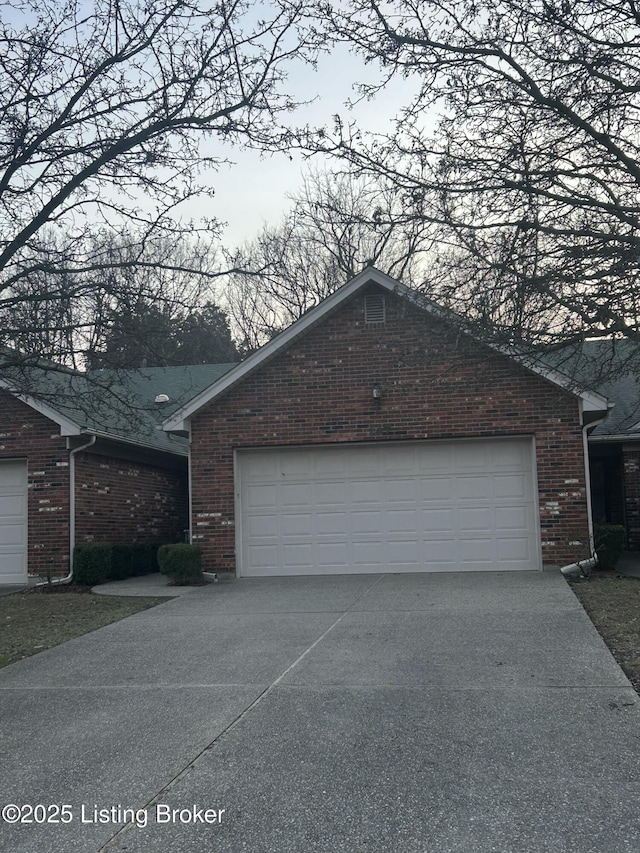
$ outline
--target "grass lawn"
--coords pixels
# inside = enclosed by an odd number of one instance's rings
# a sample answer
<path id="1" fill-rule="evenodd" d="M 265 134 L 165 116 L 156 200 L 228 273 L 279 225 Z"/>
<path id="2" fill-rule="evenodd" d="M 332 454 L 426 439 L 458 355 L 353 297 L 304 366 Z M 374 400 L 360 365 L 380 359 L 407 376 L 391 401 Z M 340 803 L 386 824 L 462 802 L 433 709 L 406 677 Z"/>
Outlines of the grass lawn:
<path id="1" fill-rule="evenodd" d="M 0 597 L 0 667 L 4 666 L 143 610 L 167 601 L 167 598 L 149 597 L 121 597 L 91 594 L 86 587 L 71 587 L 58 587 L 51 591 L 42 588 L 29 590 Z"/>
<path id="2" fill-rule="evenodd" d="M 614 571 L 601 571 L 592 573 L 588 579 L 571 581 L 572 588 L 610 650 L 638 693 L 640 693 L 640 579 L 617 576 Z"/>

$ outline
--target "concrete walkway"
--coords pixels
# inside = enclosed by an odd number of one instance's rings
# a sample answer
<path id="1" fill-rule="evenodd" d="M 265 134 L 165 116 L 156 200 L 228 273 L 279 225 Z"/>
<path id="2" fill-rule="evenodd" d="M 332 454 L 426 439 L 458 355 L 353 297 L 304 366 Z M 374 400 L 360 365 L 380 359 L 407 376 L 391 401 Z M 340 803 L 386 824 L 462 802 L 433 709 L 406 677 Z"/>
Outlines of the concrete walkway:
<path id="1" fill-rule="evenodd" d="M 0 798 L 4 804 L 68 804 L 69 823 L 4 825 L 0 831 L 0 850 L 16 853 L 81 851 L 267 853 L 388 853 L 616 853 L 640 850 L 640 702 L 562 577 L 554 573 L 471 574 L 457 573 L 226 581 L 205 587 L 1 670 Z"/>
<path id="2" fill-rule="evenodd" d="M 96 594 L 115 596 L 154 597 L 177 597 L 187 594 L 199 593 L 203 586 L 177 586 L 170 583 L 170 579 L 165 575 L 157 573 L 128 578 L 124 580 L 107 582 L 93 587 L 91 591 Z"/>

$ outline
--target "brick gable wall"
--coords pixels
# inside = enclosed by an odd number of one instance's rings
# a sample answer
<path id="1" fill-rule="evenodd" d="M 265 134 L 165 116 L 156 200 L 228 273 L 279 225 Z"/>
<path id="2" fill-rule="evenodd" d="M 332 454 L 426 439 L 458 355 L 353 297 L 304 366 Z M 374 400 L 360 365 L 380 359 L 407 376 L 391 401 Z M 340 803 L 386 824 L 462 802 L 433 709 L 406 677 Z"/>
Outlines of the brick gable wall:
<path id="1" fill-rule="evenodd" d="M 69 465 L 65 438 L 61 437 L 58 425 L 6 392 L 0 390 L 0 459 L 27 459 L 28 477 L 28 570 L 30 574 L 45 576 L 50 572 L 56 575 L 64 575 L 68 573 L 69 557 Z"/>
<path id="2" fill-rule="evenodd" d="M 522 435 L 535 435 L 543 560 L 550 564 L 563 564 L 585 556 L 585 546 L 571 543 L 588 542 L 588 529 L 583 446 L 577 398 L 453 330 L 404 299 L 388 294 L 385 324 L 364 324 L 363 297 L 358 294 L 218 400 L 211 403 L 192 418 L 192 540 L 202 547 L 205 564 L 210 570 L 234 570 L 235 558 L 233 448 L 373 441 L 390 441 Z M 372 386 L 377 381 L 383 389 L 381 402 L 372 399 Z"/>
<path id="3" fill-rule="evenodd" d="M 133 462 L 79 451 L 76 458 L 76 542 L 103 541 L 114 543 L 162 543 L 183 541 L 183 533 L 188 524 L 188 497 L 186 467 L 183 471 L 174 471 L 149 464 Z"/>

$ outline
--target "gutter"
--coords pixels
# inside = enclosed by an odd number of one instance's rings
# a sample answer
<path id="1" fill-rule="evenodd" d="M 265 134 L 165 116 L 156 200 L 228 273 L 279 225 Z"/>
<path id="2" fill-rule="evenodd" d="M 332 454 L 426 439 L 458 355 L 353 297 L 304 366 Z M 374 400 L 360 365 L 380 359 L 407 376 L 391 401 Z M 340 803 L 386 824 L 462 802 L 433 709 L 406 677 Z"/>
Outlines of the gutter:
<path id="1" fill-rule="evenodd" d="M 173 455 L 185 457 L 189 454 L 183 446 L 178 445 L 174 451 L 174 449 L 162 447 L 155 444 L 128 438 L 112 433 L 103 432 L 96 430 L 93 432 L 94 438 L 103 438 L 115 442 L 124 444 L 135 447 L 142 447 L 146 449 L 158 452 L 164 452 Z M 156 427 L 158 430 L 162 427 Z"/>
<path id="2" fill-rule="evenodd" d="M 70 549 L 69 562 L 69 572 L 65 577 L 59 578 L 53 578 L 49 581 L 44 581 L 34 586 L 69 584 L 73 578 L 73 562 L 75 542 L 75 532 L 76 528 L 75 521 L 75 454 L 92 446 L 96 442 L 97 436 L 93 434 L 88 442 L 69 451 L 69 487 L 70 491 L 69 512 L 69 545 Z"/>
<path id="3" fill-rule="evenodd" d="M 598 560 L 594 544 L 593 522 L 591 502 L 591 488 L 589 463 L 587 430 L 594 428 L 605 420 L 606 416 L 584 424 L 584 413 L 582 409 L 582 401 L 580 401 L 580 412 L 583 423 L 582 429 L 585 470 L 585 488 L 587 500 L 588 529 L 589 541 L 589 558 L 568 564 L 560 568 L 561 573 L 566 576 L 575 575 L 586 577 L 597 564 Z"/>

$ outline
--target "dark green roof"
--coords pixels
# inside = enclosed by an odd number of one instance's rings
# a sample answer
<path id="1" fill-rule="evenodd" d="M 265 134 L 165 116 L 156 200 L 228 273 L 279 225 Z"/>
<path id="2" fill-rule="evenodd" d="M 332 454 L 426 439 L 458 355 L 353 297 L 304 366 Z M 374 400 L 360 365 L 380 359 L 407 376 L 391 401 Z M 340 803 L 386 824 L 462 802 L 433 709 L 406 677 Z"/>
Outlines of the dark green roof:
<path id="1" fill-rule="evenodd" d="M 589 434 L 594 437 L 625 437 L 633 439 L 640 438 L 640 429 L 633 429 L 640 421 L 640 345 L 627 339 L 597 339 L 561 348 L 544 355 L 544 361 L 574 379 L 579 386 L 598 392 L 614 404 L 605 421 Z"/>
<path id="2" fill-rule="evenodd" d="M 116 371 L 97 371 L 86 374 L 62 369 L 52 366 L 22 367 L 4 371 L 3 377 L 16 395 L 31 402 L 44 404 L 75 425 L 84 433 L 103 435 L 135 444 L 175 453 L 187 453 L 186 442 L 163 431 L 160 425 L 165 418 L 232 368 L 234 363 L 221 364 L 146 368 Z M 159 395 L 165 395 L 170 399 L 166 402 L 154 402 Z"/>

